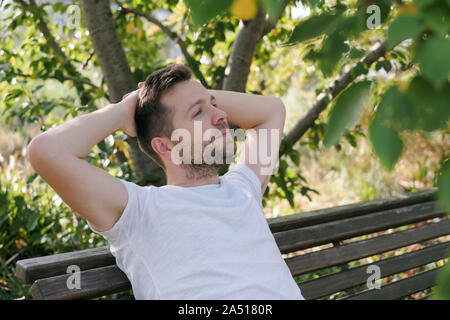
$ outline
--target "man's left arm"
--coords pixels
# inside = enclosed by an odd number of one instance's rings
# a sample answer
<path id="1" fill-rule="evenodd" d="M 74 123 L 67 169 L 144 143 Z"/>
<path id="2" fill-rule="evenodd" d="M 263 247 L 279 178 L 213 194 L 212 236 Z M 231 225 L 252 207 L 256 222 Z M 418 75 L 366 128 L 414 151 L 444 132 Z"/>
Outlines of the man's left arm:
<path id="1" fill-rule="evenodd" d="M 258 177 L 261 183 L 261 190 L 263 195 L 272 174 L 272 170 L 278 160 L 278 153 L 285 123 L 286 113 L 285 107 L 283 102 L 279 97 L 249 94 L 222 90 L 208 90 L 209 93 L 215 97 L 218 107 L 226 112 L 228 120 L 243 129 L 247 130 L 247 136 L 243 147 L 245 148 L 239 156 L 238 162 L 245 163 Z M 267 162 L 270 157 L 270 163 Z"/>

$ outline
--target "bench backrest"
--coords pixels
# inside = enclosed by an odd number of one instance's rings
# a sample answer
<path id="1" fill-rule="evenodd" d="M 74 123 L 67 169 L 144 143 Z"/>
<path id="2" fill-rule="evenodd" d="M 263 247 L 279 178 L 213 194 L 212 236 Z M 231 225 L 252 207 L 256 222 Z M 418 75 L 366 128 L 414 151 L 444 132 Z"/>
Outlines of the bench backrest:
<path id="1" fill-rule="evenodd" d="M 447 212 L 435 200 L 436 188 L 406 194 L 291 215 L 268 219 L 268 224 L 292 274 L 298 283 L 306 300 L 337 297 L 351 299 L 399 299 L 430 288 L 436 284 L 436 276 L 441 268 L 436 266 L 436 262 L 447 258 L 450 241 L 450 222 L 447 218 Z M 25 283 L 32 284 L 31 293 L 34 299 L 87 299 L 130 290 L 131 286 L 126 276 L 115 264 L 115 259 L 106 247 L 104 247 L 17 261 L 16 276 Z M 379 289 L 367 290 L 354 294 L 361 285 L 365 286 L 369 277 L 368 268 L 373 263 L 380 273 L 380 278 L 386 278 L 416 268 L 426 269 L 413 276 L 386 284 Z M 67 280 L 71 275 L 66 272 L 69 265 L 77 265 L 81 271 L 82 284 L 80 289 L 68 289 Z M 390 257 L 370 264 L 362 259 L 384 253 Z M 407 250 L 410 245 L 417 246 L 412 250 Z"/>

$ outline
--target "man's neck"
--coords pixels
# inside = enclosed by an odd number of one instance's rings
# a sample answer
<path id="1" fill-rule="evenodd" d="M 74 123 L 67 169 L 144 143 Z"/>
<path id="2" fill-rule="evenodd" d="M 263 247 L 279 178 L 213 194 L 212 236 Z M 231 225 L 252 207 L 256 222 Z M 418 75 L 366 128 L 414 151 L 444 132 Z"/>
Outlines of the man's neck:
<path id="1" fill-rule="evenodd" d="M 187 165 L 173 173 L 172 174 L 168 172 L 167 177 L 167 185 L 173 185 L 185 187 L 191 187 L 204 185 L 211 184 L 218 184 L 220 180 L 219 181 L 218 169 L 211 166 L 204 165 L 198 166 Z"/>

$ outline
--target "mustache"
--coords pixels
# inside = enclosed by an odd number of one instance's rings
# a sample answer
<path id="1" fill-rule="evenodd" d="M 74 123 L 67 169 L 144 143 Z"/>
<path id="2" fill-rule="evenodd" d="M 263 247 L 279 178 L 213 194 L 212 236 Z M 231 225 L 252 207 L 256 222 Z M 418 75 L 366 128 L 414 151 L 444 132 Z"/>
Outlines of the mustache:
<path id="1" fill-rule="evenodd" d="M 229 125 L 228 122 L 224 122 L 220 124 L 221 125 L 216 126 L 217 129 L 221 131 L 225 129 L 229 129 Z"/>

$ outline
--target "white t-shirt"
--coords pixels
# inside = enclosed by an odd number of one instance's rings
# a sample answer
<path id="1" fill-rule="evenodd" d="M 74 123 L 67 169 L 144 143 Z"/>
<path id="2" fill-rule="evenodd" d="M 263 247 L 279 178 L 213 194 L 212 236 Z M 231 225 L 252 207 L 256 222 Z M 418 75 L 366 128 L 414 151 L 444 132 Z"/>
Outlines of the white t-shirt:
<path id="1" fill-rule="evenodd" d="M 110 230 L 99 232 L 89 225 L 93 231 L 102 235 L 108 240 L 110 251 L 115 256 L 117 265 L 127 276 L 131 283 L 135 299 L 164 299 L 247 300 L 303 299 L 300 289 L 293 278 L 280 252 L 264 216 L 261 203 L 262 199 L 260 182 L 256 175 L 244 164 L 237 164 L 224 175 L 219 177 L 221 183 L 190 187 L 182 187 L 170 185 L 159 187 L 151 186 L 143 187 L 121 179 L 128 191 L 128 202 L 120 218 Z"/>

